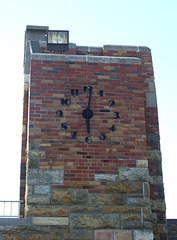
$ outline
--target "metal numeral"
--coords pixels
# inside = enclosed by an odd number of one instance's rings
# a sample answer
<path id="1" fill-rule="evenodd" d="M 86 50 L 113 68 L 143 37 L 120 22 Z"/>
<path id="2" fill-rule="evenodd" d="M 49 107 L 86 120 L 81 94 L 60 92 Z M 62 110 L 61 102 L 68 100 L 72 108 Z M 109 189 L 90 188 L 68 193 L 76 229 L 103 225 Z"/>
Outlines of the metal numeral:
<path id="1" fill-rule="evenodd" d="M 115 125 L 114 125 L 108 130 L 115 131 L 116 130 Z"/>
<path id="2" fill-rule="evenodd" d="M 103 95 L 103 90 L 101 90 L 99 91 L 101 98 Z"/>
<path id="3" fill-rule="evenodd" d="M 69 106 L 71 104 L 71 100 L 69 99 L 61 99 L 61 105 L 65 105 Z"/>
<path id="4" fill-rule="evenodd" d="M 113 107 L 115 105 L 115 101 L 114 100 L 110 100 L 109 103 L 109 107 Z"/>
<path id="5" fill-rule="evenodd" d="M 85 86 L 84 85 L 83 90 L 85 94 L 88 90 L 89 92 L 92 87 L 93 86 L 91 86 Z"/>
<path id="6" fill-rule="evenodd" d="M 88 144 L 91 144 L 92 142 L 92 140 L 90 136 L 88 136 L 85 138 L 85 142 Z"/>
<path id="7" fill-rule="evenodd" d="M 118 119 L 120 116 L 119 117 L 119 112 L 114 112 L 115 116 L 114 115 L 114 119 Z"/>
<path id="8" fill-rule="evenodd" d="M 84 94 L 87 90 L 87 87 L 85 85 L 83 88 Z"/>
<path id="9" fill-rule="evenodd" d="M 71 95 L 74 96 L 74 95 L 78 96 L 79 92 L 78 89 L 71 89 Z"/>
<path id="10" fill-rule="evenodd" d="M 61 126 L 61 130 L 67 130 L 67 123 L 62 123 Z"/>
<path id="11" fill-rule="evenodd" d="M 76 139 L 77 132 L 73 132 L 71 137 L 72 139 Z"/>
<path id="12" fill-rule="evenodd" d="M 106 134 L 105 133 L 101 133 L 100 138 L 99 136 L 100 140 L 105 140 L 106 138 Z"/>
<path id="13" fill-rule="evenodd" d="M 103 112 L 110 112 L 110 109 L 101 109 L 98 111 Z"/>
<path id="14" fill-rule="evenodd" d="M 56 113 L 58 117 L 62 117 L 63 115 L 63 111 L 59 110 L 57 110 Z"/>

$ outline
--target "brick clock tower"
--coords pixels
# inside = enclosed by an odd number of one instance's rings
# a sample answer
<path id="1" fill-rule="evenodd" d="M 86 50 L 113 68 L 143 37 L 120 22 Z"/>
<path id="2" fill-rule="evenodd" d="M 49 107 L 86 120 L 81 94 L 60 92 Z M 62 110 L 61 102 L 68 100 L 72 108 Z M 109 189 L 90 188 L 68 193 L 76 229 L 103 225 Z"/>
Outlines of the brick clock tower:
<path id="1" fill-rule="evenodd" d="M 48 239 L 123 240 L 163 240 L 167 239 L 164 195 L 162 173 L 156 96 L 153 69 L 150 49 L 146 47 L 111 45 L 105 45 L 101 47 L 88 47 L 78 46 L 70 43 L 68 49 L 66 44 L 66 48 L 56 48 L 65 46 L 61 40 L 56 40 L 58 36 L 68 37 L 68 32 L 56 33 L 49 32 L 54 39 L 53 43 L 49 36 L 48 27 L 27 26 L 25 37 L 25 52 L 24 65 L 25 79 L 21 174 L 21 216 L 30 219 L 28 223 L 30 230 L 26 230 L 26 236 L 30 235 L 39 239 Z"/>

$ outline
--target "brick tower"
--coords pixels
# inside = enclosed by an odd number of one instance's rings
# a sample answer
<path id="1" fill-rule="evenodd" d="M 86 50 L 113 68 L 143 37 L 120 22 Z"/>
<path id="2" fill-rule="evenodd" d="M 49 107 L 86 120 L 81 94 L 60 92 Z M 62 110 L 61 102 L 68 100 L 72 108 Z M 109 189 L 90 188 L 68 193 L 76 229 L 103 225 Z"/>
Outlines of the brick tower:
<path id="1" fill-rule="evenodd" d="M 70 43 L 68 50 L 47 49 L 46 38 L 49 27 L 27 26 L 25 37 L 25 49 L 24 68 L 25 78 L 21 173 L 21 215 L 27 223 L 18 236 L 33 237 L 40 239 L 49 239 L 122 240 L 138 240 L 142 239 L 151 240 L 167 240 L 164 193 L 163 185 L 156 96 L 153 69 L 150 49 L 146 47 L 107 45 L 100 47 L 88 47 L 78 46 Z"/>

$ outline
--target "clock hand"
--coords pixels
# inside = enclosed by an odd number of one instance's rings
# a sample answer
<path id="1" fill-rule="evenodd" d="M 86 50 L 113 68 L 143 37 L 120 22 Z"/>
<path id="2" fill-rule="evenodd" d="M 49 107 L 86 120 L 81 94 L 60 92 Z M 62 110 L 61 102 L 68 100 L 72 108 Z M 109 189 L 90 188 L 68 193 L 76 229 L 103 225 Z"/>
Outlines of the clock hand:
<path id="1" fill-rule="evenodd" d="M 87 133 L 90 133 L 90 109 L 91 111 L 90 107 L 91 99 L 92 91 L 92 87 L 90 87 L 89 90 L 89 97 L 87 111 Z"/>
<path id="2" fill-rule="evenodd" d="M 90 119 L 88 119 L 87 122 L 87 133 L 90 133 Z"/>
<path id="3" fill-rule="evenodd" d="M 88 109 L 90 109 L 90 105 L 91 101 L 92 89 L 94 88 L 90 87 L 89 90 L 89 96 L 88 105 Z"/>
<path id="4" fill-rule="evenodd" d="M 90 133 L 90 120 L 93 116 L 93 112 L 90 108 L 91 99 L 92 91 L 93 88 L 91 86 L 89 89 L 89 94 L 88 107 L 87 108 L 83 110 L 82 115 L 86 120 L 87 126 L 87 133 Z"/>

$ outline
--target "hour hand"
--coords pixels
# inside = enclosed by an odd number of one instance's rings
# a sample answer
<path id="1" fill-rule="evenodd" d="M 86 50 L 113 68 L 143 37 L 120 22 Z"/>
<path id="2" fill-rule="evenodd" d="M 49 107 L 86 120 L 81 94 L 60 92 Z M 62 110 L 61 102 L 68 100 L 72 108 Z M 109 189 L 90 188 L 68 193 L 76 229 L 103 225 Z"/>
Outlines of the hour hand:
<path id="1" fill-rule="evenodd" d="M 87 126 L 87 133 L 90 133 L 90 120 L 93 116 L 93 112 L 90 108 L 91 99 L 92 91 L 92 87 L 90 87 L 89 90 L 89 94 L 88 107 L 87 108 L 83 110 L 82 115 L 86 120 Z"/>
<path id="2" fill-rule="evenodd" d="M 87 124 L 87 133 L 90 133 L 90 120 L 93 116 L 93 111 L 89 108 L 87 106 L 87 108 L 83 110 L 82 115 L 86 120 Z"/>
<path id="3" fill-rule="evenodd" d="M 90 108 L 91 99 L 92 91 L 93 88 L 91 86 L 89 89 L 89 97 L 88 104 L 88 108 Z"/>

